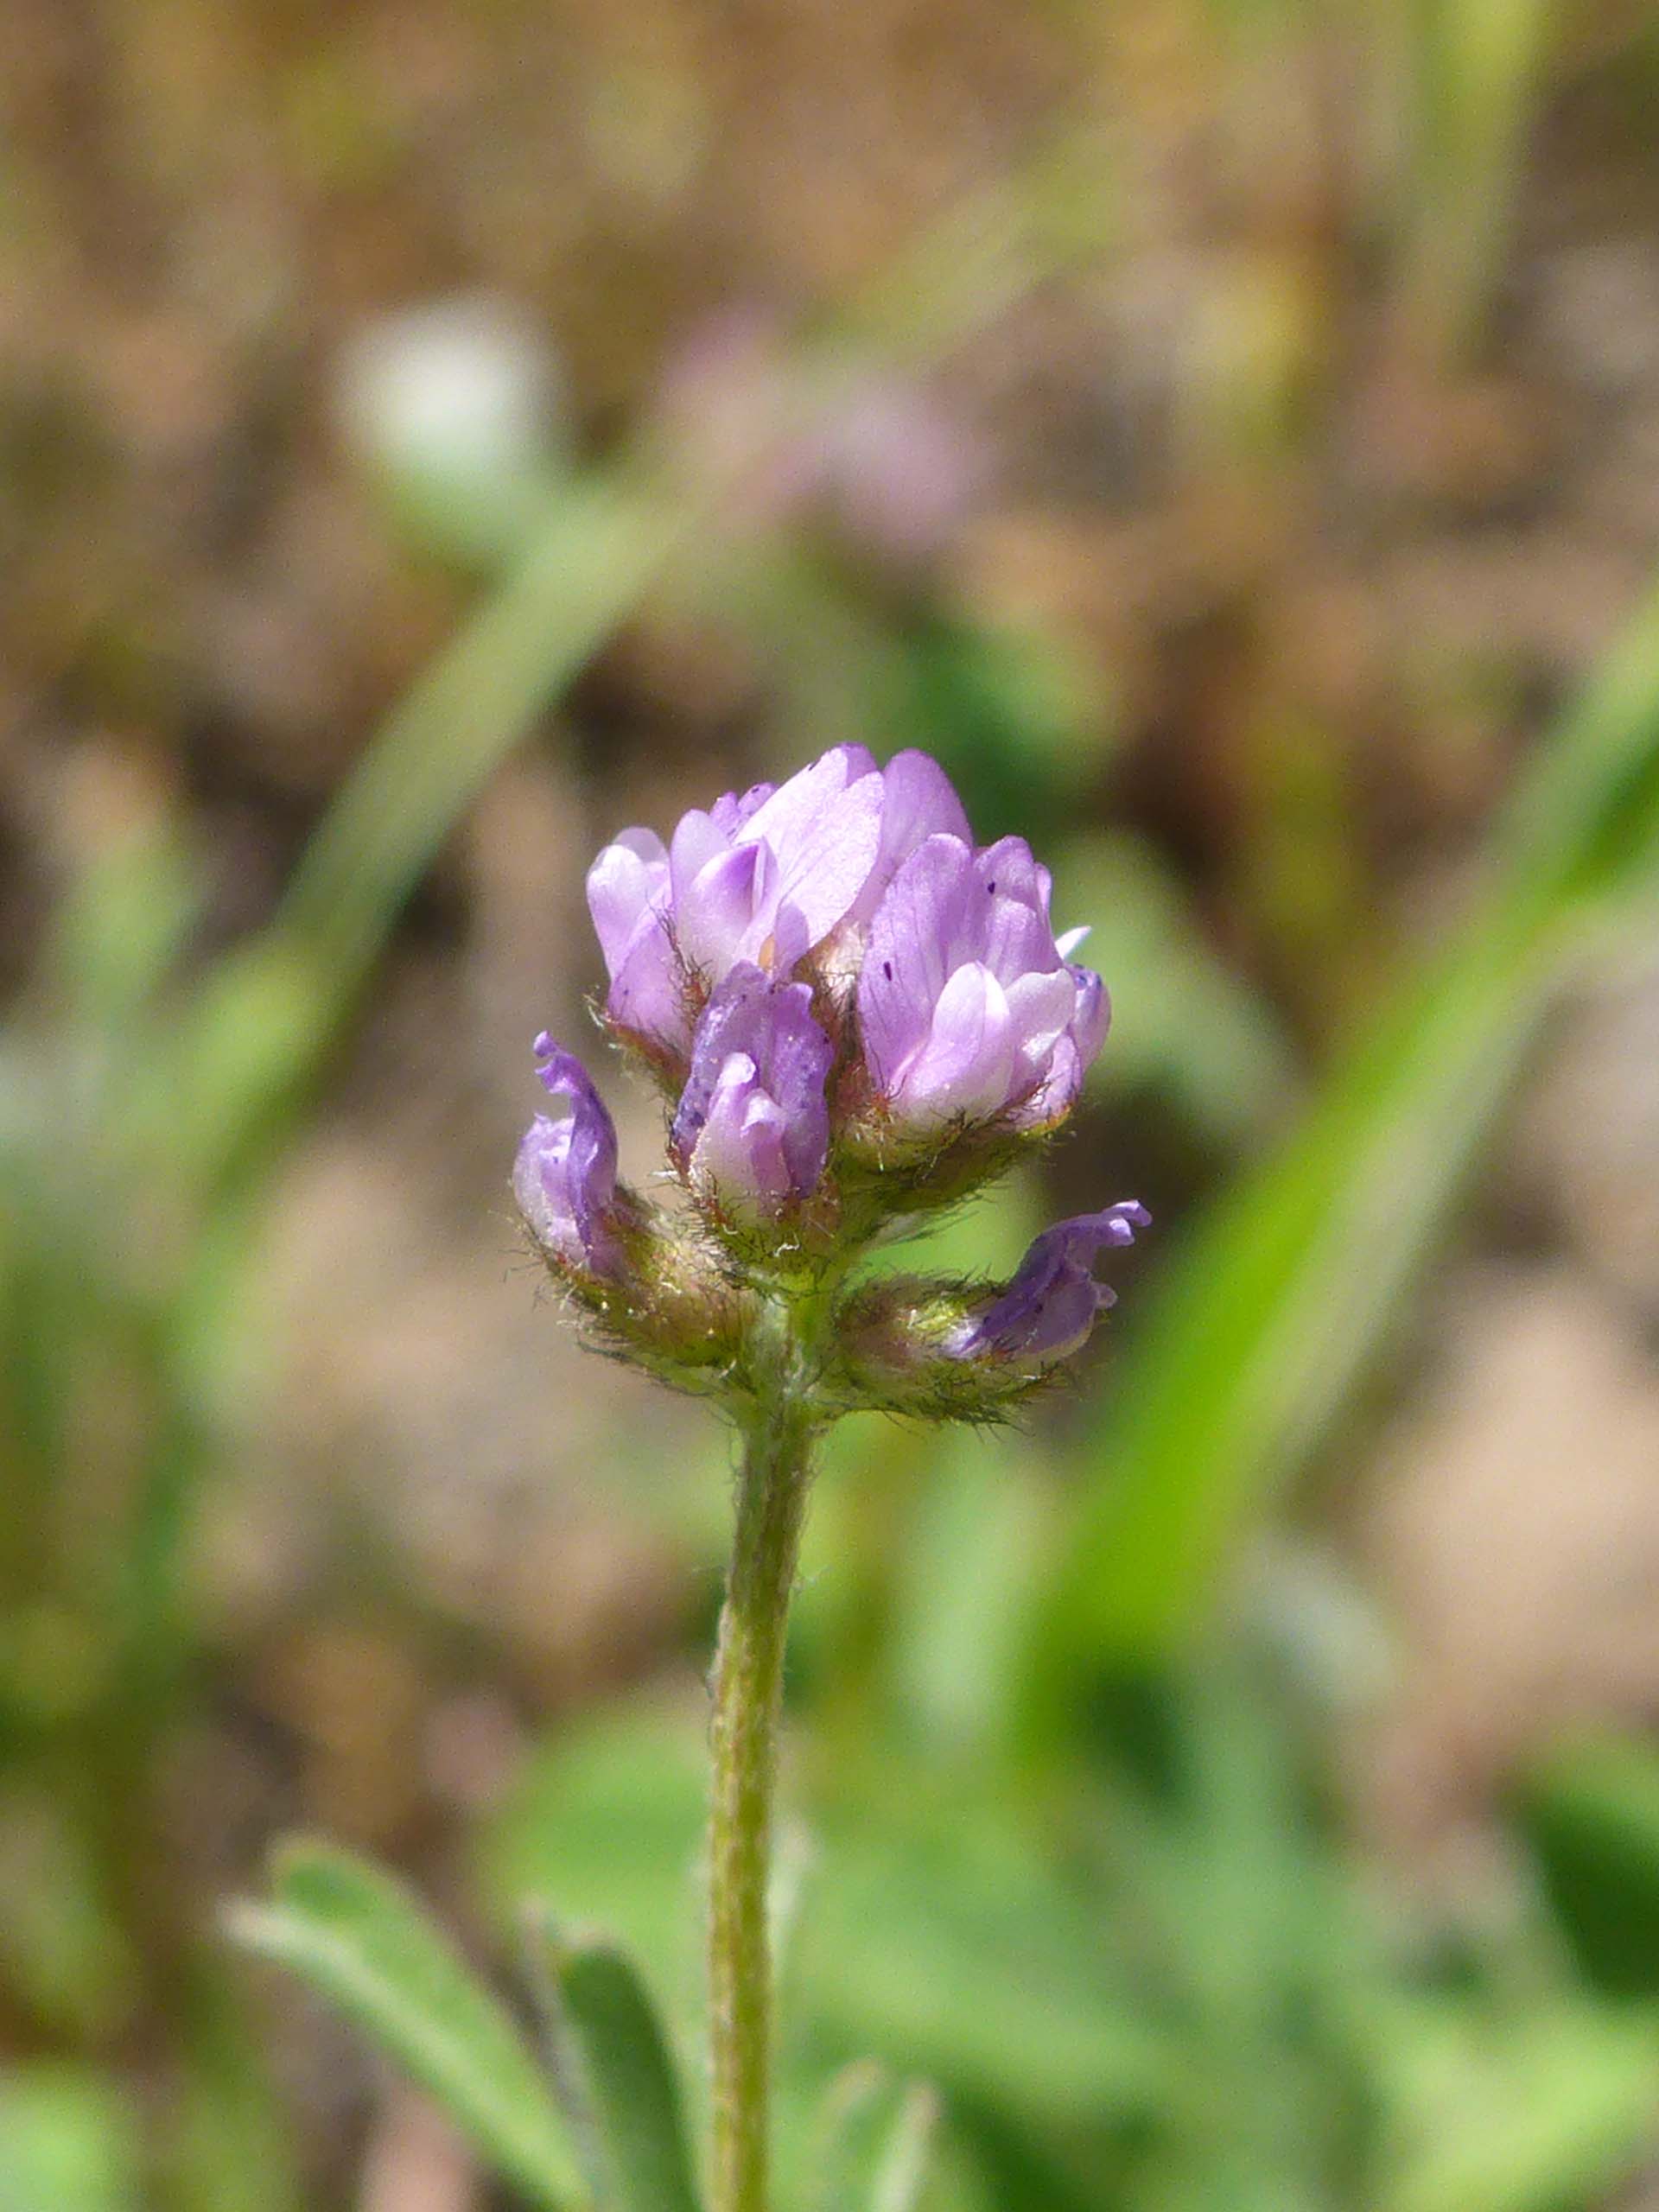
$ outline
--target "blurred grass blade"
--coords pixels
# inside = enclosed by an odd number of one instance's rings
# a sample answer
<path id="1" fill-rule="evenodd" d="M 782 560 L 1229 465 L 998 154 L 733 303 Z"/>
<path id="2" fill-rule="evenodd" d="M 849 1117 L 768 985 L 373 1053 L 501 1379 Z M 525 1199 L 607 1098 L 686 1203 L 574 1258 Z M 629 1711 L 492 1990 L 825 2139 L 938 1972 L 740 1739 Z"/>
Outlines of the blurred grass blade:
<path id="1" fill-rule="evenodd" d="M 1593 925 L 1654 891 L 1659 835 L 1659 599 L 1654 600 L 1540 752 L 1496 834 L 1486 887 L 1462 928 L 1380 1019 L 1281 1153 L 1249 1176 L 1186 1243 L 1115 1363 L 1112 1390 L 1091 1444 L 1096 1477 L 1067 1552 L 1067 1570 L 1038 1630 L 1051 1687 L 1091 1656 L 1155 1653 L 1192 1629 L 1241 1528 L 1316 1442 L 1375 1352 L 1402 1294 L 1443 1227 L 1467 1166 L 1489 1134 L 1567 963 Z"/>
<path id="2" fill-rule="evenodd" d="M 55 918 L 46 965 L 62 988 L 74 1023 L 93 1035 L 122 1030 L 144 1011 L 175 966 L 200 911 L 200 899 L 185 844 L 172 824 L 146 824 L 98 855 L 73 885 Z"/>
<path id="3" fill-rule="evenodd" d="M 535 715 L 614 627 L 692 524 L 691 517 L 645 482 L 621 474 L 567 486 L 518 568 L 486 602 L 393 712 L 308 848 L 280 910 L 279 925 L 293 932 L 321 958 L 331 988 L 349 990 L 378 949 L 387 925 L 486 776 L 523 736 Z"/>
<path id="4" fill-rule="evenodd" d="M 300 1842 L 278 1854 L 271 1902 L 232 1907 L 229 1930 L 242 1945 L 290 1968 L 392 2056 L 433 2096 L 498 2171 L 546 2212 L 567 2212 L 587 2199 L 563 2124 L 530 2051 L 506 2015 L 398 1884 L 346 1853 Z"/>
<path id="5" fill-rule="evenodd" d="M 810 2212 L 914 2212 L 927 2183 L 941 2107 L 937 2093 L 927 2084 L 912 2084 L 902 2092 L 874 2062 L 861 2061 L 846 2067 L 831 2083 L 820 2115 Z"/>
<path id="6" fill-rule="evenodd" d="M 938 2094 L 925 2084 L 914 2084 L 907 2091 L 877 2171 L 869 2200 L 870 2212 L 914 2212 L 928 2181 L 933 2143 L 941 2115 Z"/>
<path id="7" fill-rule="evenodd" d="M 564 488 L 518 569 L 491 594 L 389 716 L 311 841 L 270 930 L 219 965 L 202 994 L 185 1043 L 186 1065 L 178 1090 L 191 1108 L 177 1147 L 207 1179 L 234 1160 L 308 1084 L 363 985 L 404 902 L 488 776 L 524 738 L 538 711 L 575 677 L 658 574 L 695 518 L 637 471 L 622 470 Z"/>
<path id="8" fill-rule="evenodd" d="M 1458 359 L 1476 341 L 1502 276 L 1523 175 L 1528 132 L 1558 10 L 1549 0 L 1435 0 L 1414 10 L 1420 156 L 1414 227 L 1408 267 L 1408 290 L 1431 353 Z"/>
<path id="9" fill-rule="evenodd" d="M 883 2069 L 873 2061 L 861 2060 L 846 2066 L 831 2081 L 815 2118 L 811 2187 L 808 2201 L 809 2212 L 838 2212 L 868 2202 L 870 2179 L 886 2130 L 891 2126 L 893 2086 Z"/>
<path id="10" fill-rule="evenodd" d="M 616 2212 L 699 2212 L 680 2091 L 666 2039 L 652 2001 L 631 1961 L 614 1946 L 606 1942 L 565 1942 L 543 1924 L 538 1935 L 563 2037 L 573 2053 L 601 2149 L 607 2184 L 604 2202 Z"/>

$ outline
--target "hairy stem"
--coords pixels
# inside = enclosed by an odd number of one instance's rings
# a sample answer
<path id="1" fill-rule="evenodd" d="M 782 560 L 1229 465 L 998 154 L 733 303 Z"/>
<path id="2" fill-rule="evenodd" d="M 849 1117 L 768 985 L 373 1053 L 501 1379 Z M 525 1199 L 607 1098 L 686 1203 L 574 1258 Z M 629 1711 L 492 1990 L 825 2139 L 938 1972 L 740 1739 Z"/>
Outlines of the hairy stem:
<path id="1" fill-rule="evenodd" d="M 769 2095 L 773 2030 L 767 1890 L 785 1632 L 804 1510 L 813 1423 L 799 1380 L 792 1344 L 783 1333 L 766 1383 L 745 1421 L 733 1560 L 720 1630 L 714 1689 L 710 1847 L 710 2008 L 713 2087 L 713 2212 L 766 2212 L 768 2200 Z"/>

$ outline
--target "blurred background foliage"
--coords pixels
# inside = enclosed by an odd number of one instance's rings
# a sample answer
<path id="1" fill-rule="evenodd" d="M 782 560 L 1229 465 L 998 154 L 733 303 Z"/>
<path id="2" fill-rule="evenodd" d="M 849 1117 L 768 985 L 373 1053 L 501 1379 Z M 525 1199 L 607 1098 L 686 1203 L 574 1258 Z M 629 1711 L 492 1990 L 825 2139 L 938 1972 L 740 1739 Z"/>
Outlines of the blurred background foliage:
<path id="1" fill-rule="evenodd" d="M 538 1296 L 505 1198 L 537 1028 L 577 1034 L 597 971 L 580 877 L 602 838 L 851 739 L 937 753 L 987 837 L 1017 829 L 1054 861 L 1061 918 L 1090 921 L 1117 1018 L 1082 1128 L 1052 1171 L 941 1232 L 976 1267 L 1008 1266 L 1046 1213 L 1135 1192 L 1157 1217 L 1092 1369 L 1028 1431 L 985 1439 L 848 1424 L 818 1491 L 791 1664 L 787 2202 L 826 2212 L 1634 2212 L 1659 2203 L 1659 30 L 1626 0 L 1133 0 L 1128 5 L 358 0 L 7 0 L 0 151 L 0 2207 L 6 2212 L 486 2212 L 540 2170 L 509 2046 L 463 2139 L 290 1985 L 231 1950 L 220 1919 L 282 1831 L 308 1827 L 396 1863 L 507 1990 L 528 1898 L 626 1939 L 666 2010 L 694 2097 L 702 1686 L 729 1492 L 725 1440 L 574 1350 Z M 612 1084 L 626 1147 L 654 1110 Z"/>

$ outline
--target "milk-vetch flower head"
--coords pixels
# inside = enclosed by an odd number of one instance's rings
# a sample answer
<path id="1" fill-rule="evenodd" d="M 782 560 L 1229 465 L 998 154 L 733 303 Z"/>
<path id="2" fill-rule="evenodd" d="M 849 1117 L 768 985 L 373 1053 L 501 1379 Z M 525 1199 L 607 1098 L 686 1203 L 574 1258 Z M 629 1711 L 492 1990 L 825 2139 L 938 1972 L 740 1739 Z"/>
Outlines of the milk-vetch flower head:
<path id="1" fill-rule="evenodd" d="M 1063 1358 L 1085 1344 L 1098 1314 L 1115 1302 L 1116 1292 L 1096 1278 L 1092 1269 L 1100 1250 L 1132 1244 L 1135 1230 L 1150 1225 L 1150 1213 L 1136 1201 L 1123 1201 L 1096 1213 L 1073 1217 L 1049 1228 L 1036 1237 L 1007 1287 L 982 1314 L 963 1325 L 946 1348 L 952 1357 L 1046 1364 Z"/>
<path id="2" fill-rule="evenodd" d="M 944 1420 L 991 1418 L 1039 1388 L 1050 1367 L 1082 1343 L 1109 1294 L 1091 1273 L 1099 1250 L 1129 1241 L 1146 1212 L 1132 1201 L 1046 1230 L 1004 1289 L 929 1275 L 857 1278 L 859 1255 L 982 1187 L 1066 1119 L 1107 1032 L 1109 1007 L 1102 980 L 1074 957 L 1085 931 L 1054 935 L 1049 874 L 1017 836 L 977 849 L 962 803 L 939 764 L 912 750 L 879 769 L 861 746 L 840 746 L 777 786 L 761 783 L 683 814 L 667 842 L 645 828 L 626 830 L 602 850 L 588 875 L 588 900 L 610 979 L 604 1026 L 674 1103 L 666 1157 L 687 1204 L 662 1205 L 617 1181 L 616 1133 L 586 1073 L 569 1053 L 542 1039 L 543 1080 L 567 1113 L 537 1118 L 520 1147 L 514 1186 L 531 1232 L 601 1343 L 688 1389 L 752 1390 L 776 1349 L 766 1332 L 804 1284 L 814 1288 L 817 1373 L 826 1410 L 862 1406 Z"/>
<path id="3" fill-rule="evenodd" d="M 826 1083 L 832 1057 L 830 1040 L 812 1014 L 809 985 L 772 981 L 752 963 L 732 969 L 710 997 L 696 1025 L 688 1080 L 675 1116 L 670 1141 L 674 1156 L 696 1191 L 712 1198 L 727 1214 L 744 1220 L 776 1215 L 789 1201 L 806 1198 L 816 1189 L 823 1173 L 830 1140 Z"/>
<path id="4" fill-rule="evenodd" d="M 859 984 L 858 1009 L 864 1053 L 873 1084 L 895 1124 L 921 1129 L 999 1118 L 1016 1128 L 1042 1128 L 1064 1118 L 1105 1037 L 1109 1009 L 1099 977 L 1064 957 L 1077 939 L 1057 944 L 1049 918 L 1050 879 L 1021 839 L 1009 837 L 976 854 L 960 836 L 942 833 L 926 837 L 899 867 L 874 914 Z"/>
<path id="5" fill-rule="evenodd" d="M 861 746 L 836 747 L 779 787 L 761 784 L 683 815 L 667 846 L 650 830 L 630 829 L 605 848 L 588 873 L 588 901 L 612 982 L 605 1011 L 614 1029 L 683 1063 L 702 1002 L 740 963 L 785 979 L 846 925 L 868 923 L 899 864 L 931 833 L 969 834 L 962 806 L 942 769 L 919 752 L 902 753 L 882 772 Z"/>
<path id="6" fill-rule="evenodd" d="M 543 1033 L 535 1043 L 541 1080 L 552 1098 L 569 1108 L 562 1116 L 537 1116 L 521 1142 L 512 1178 L 515 1198 L 528 1226 L 544 1253 L 579 1273 L 607 1277 L 616 1272 L 622 1258 L 615 1224 L 617 1138 L 613 1121 L 579 1059 Z"/>

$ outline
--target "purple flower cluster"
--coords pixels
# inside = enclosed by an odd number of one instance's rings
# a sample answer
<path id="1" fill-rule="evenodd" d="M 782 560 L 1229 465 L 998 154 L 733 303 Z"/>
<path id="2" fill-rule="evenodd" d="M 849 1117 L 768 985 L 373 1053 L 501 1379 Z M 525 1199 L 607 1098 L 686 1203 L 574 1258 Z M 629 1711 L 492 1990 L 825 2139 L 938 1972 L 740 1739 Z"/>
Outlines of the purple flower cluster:
<path id="1" fill-rule="evenodd" d="M 880 1233 L 880 1211 L 915 1211 L 918 1185 L 947 1155 L 963 1167 L 953 1191 L 995 1171 L 1013 1139 L 1039 1136 L 1064 1122 L 1104 1039 L 1110 1014 L 1102 979 L 1071 958 L 1086 931 L 1056 937 L 1050 917 L 1051 879 L 1020 838 L 976 849 L 960 800 L 939 766 L 920 752 L 901 753 L 883 770 L 861 747 L 836 747 L 779 787 L 761 785 L 684 814 L 668 844 L 645 829 L 628 830 L 602 850 L 588 877 L 588 902 L 610 979 L 604 1018 L 613 1039 L 648 1065 L 674 1099 L 668 1153 L 694 1206 L 716 1236 L 785 1238 L 790 1250 L 842 1249 Z M 543 1251 L 572 1278 L 613 1276 L 622 1268 L 614 1129 L 579 1063 L 543 1037 L 542 1080 L 571 1110 L 562 1122 L 538 1117 L 523 1143 L 515 1184 L 521 1208 Z M 1050 1360 L 1077 1346 L 1108 1297 L 1089 1271 L 1098 1247 L 1129 1242 L 1144 1211 L 1130 1203 L 1046 1232 L 1002 1296 L 976 1322 L 964 1319 L 949 1356 Z M 867 1195 L 861 1216 L 846 1197 L 856 1186 Z"/>
<path id="2" fill-rule="evenodd" d="M 612 981 L 606 1009 L 611 1024 L 669 1061 L 696 1052 L 695 1029 L 709 997 L 740 964 L 784 979 L 816 958 L 823 979 L 856 976 L 856 1014 L 871 1083 L 891 1125 L 915 1130 L 1002 1117 L 1022 1128 L 1057 1123 L 1069 1110 L 1105 1034 L 1109 1012 L 1099 977 L 1066 959 L 1084 931 L 1057 942 L 1049 919 L 1050 878 L 1017 837 L 976 852 L 961 803 L 938 766 L 919 752 L 902 753 L 882 772 L 861 747 L 837 747 L 777 790 L 763 785 L 684 816 L 667 849 L 649 830 L 630 830 L 601 853 L 588 876 L 589 904 Z"/>

